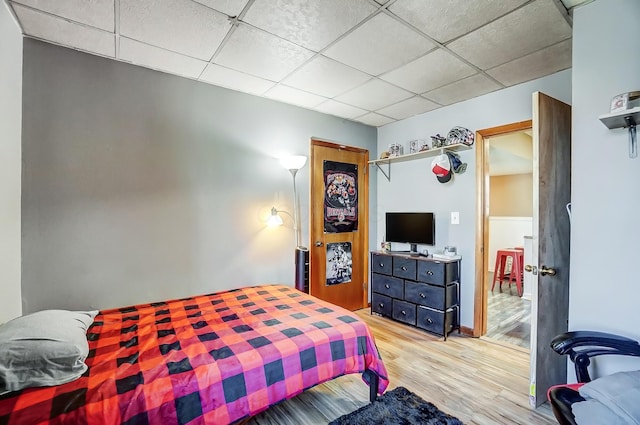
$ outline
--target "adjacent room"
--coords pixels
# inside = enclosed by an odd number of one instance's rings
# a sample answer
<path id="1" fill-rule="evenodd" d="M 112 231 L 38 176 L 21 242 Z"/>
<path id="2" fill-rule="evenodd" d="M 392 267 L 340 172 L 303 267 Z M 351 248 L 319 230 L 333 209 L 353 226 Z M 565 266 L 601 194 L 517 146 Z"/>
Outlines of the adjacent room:
<path id="1" fill-rule="evenodd" d="M 613 355 L 593 357 L 587 375 L 566 358 L 572 348 L 606 343 L 610 353 L 640 357 L 637 299 L 640 292 L 633 269 L 640 233 L 635 223 L 640 200 L 635 122 L 640 120 L 640 57 L 640 2 L 633 0 L 425 0 L 92 0 L 4 0 L 0 6 L 0 289 L 0 424 L 340 424 L 393 423 L 386 412 L 400 423 L 503 424 L 591 424 L 586 406 L 605 403 L 587 390 L 614 379 L 637 379 L 638 359 Z M 546 391 L 567 382 L 583 385 L 571 403 Z M 599 410 L 605 424 L 625 419 L 625 406 L 607 404 Z M 601 273 L 602 265 L 625 272 L 623 277 Z"/>

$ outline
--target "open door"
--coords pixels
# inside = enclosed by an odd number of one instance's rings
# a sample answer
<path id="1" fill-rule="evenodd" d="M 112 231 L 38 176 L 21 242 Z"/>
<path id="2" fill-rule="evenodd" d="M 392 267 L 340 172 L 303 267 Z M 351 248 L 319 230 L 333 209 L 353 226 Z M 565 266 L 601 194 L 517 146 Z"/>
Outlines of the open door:
<path id="1" fill-rule="evenodd" d="M 534 183 L 533 198 L 538 200 L 538 210 L 533 219 L 533 241 L 531 264 L 525 265 L 525 272 L 533 275 L 531 321 L 536 323 L 531 330 L 530 405 L 537 408 L 546 401 L 546 391 L 550 386 L 566 382 L 567 370 L 566 358 L 558 355 L 550 348 L 550 342 L 557 335 L 568 330 L 570 227 L 570 219 L 567 206 L 570 202 L 571 180 L 571 106 L 536 91 L 533 95 L 533 179 Z"/>
<path id="2" fill-rule="evenodd" d="M 365 149 L 312 139 L 311 148 L 310 277 L 310 294 L 324 300 L 351 310 L 361 309 L 368 305 L 368 206 L 368 164 L 369 152 Z"/>

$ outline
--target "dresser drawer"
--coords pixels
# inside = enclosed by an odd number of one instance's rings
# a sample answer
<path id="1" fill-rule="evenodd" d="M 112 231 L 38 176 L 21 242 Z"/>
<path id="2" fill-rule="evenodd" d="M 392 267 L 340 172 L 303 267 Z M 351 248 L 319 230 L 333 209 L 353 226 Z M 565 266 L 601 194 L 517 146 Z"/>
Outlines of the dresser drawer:
<path id="1" fill-rule="evenodd" d="M 418 306 L 417 309 L 417 318 L 416 325 L 430 332 L 438 334 L 443 336 L 448 334 L 458 323 L 455 323 L 457 315 L 457 307 L 454 307 L 444 312 L 426 307 Z"/>
<path id="2" fill-rule="evenodd" d="M 396 298 L 404 298 L 404 283 L 402 279 L 376 273 L 372 273 L 372 292 L 375 292 Z"/>
<path id="3" fill-rule="evenodd" d="M 458 264 L 457 262 L 449 263 L 445 263 L 434 261 L 419 261 L 417 267 L 417 280 L 427 283 L 443 286 L 454 281 L 458 281 L 459 277 Z"/>
<path id="4" fill-rule="evenodd" d="M 414 325 L 416 324 L 416 305 L 406 302 L 397 300 L 393 300 L 393 319 L 409 324 Z"/>
<path id="5" fill-rule="evenodd" d="M 399 257 L 393 257 L 393 275 L 397 277 L 416 280 L 416 260 L 414 259 Z"/>
<path id="6" fill-rule="evenodd" d="M 371 263 L 371 271 L 376 273 L 380 273 L 390 275 L 392 274 L 392 257 L 384 255 L 376 254 L 372 254 Z"/>
<path id="7" fill-rule="evenodd" d="M 374 293 L 372 295 L 371 311 L 385 316 L 392 317 L 392 298 L 380 294 Z"/>
<path id="8" fill-rule="evenodd" d="M 405 300 L 410 302 L 440 310 L 445 310 L 453 306 L 458 304 L 457 283 L 452 284 L 446 287 L 428 284 L 405 281 Z"/>

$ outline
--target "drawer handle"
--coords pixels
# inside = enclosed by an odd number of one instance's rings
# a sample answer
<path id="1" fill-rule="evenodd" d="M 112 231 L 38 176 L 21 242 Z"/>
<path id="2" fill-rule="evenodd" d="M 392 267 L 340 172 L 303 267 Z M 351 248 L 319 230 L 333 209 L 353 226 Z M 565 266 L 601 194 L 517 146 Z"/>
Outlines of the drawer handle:
<path id="1" fill-rule="evenodd" d="M 390 289 L 390 285 L 389 284 L 385 284 L 385 288 L 388 289 Z"/>
<path id="2" fill-rule="evenodd" d="M 424 299 L 425 297 L 426 299 L 426 295 L 422 293 L 420 293 L 420 297 Z"/>
<path id="3" fill-rule="evenodd" d="M 430 270 L 428 270 L 427 273 L 427 275 L 432 276 L 434 273 Z"/>
<path id="4" fill-rule="evenodd" d="M 407 271 L 407 268 L 404 266 L 403 266 L 400 268 L 404 271 Z"/>
<path id="5" fill-rule="evenodd" d="M 406 311 L 402 310 L 401 313 L 402 315 L 406 315 Z"/>
<path id="6" fill-rule="evenodd" d="M 384 268 L 384 263 L 379 263 L 379 267 L 382 268 Z"/>
<path id="7" fill-rule="evenodd" d="M 432 324 L 433 324 L 433 320 L 429 318 L 427 318 L 427 323 Z"/>

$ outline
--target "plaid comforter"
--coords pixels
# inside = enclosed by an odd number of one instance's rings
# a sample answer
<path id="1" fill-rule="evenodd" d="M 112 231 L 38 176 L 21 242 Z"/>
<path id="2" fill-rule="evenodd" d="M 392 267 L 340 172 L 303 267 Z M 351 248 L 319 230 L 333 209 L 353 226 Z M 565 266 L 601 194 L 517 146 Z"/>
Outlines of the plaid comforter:
<path id="1" fill-rule="evenodd" d="M 368 327 L 355 314 L 286 286 L 271 285 L 247 288 L 177 300 L 140 305 L 100 312 L 87 334 L 90 351 L 87 361 L 88 371 L 76 381 L 55 387 L 32 388 L 0 398 L 0 425 L 29 424 L 227 424 L 258 413 L 313 386 L 345 374 L 373 371 L 380 377 L 378 393 L 384 392 L 388 383 L 386 371 Z"/>

